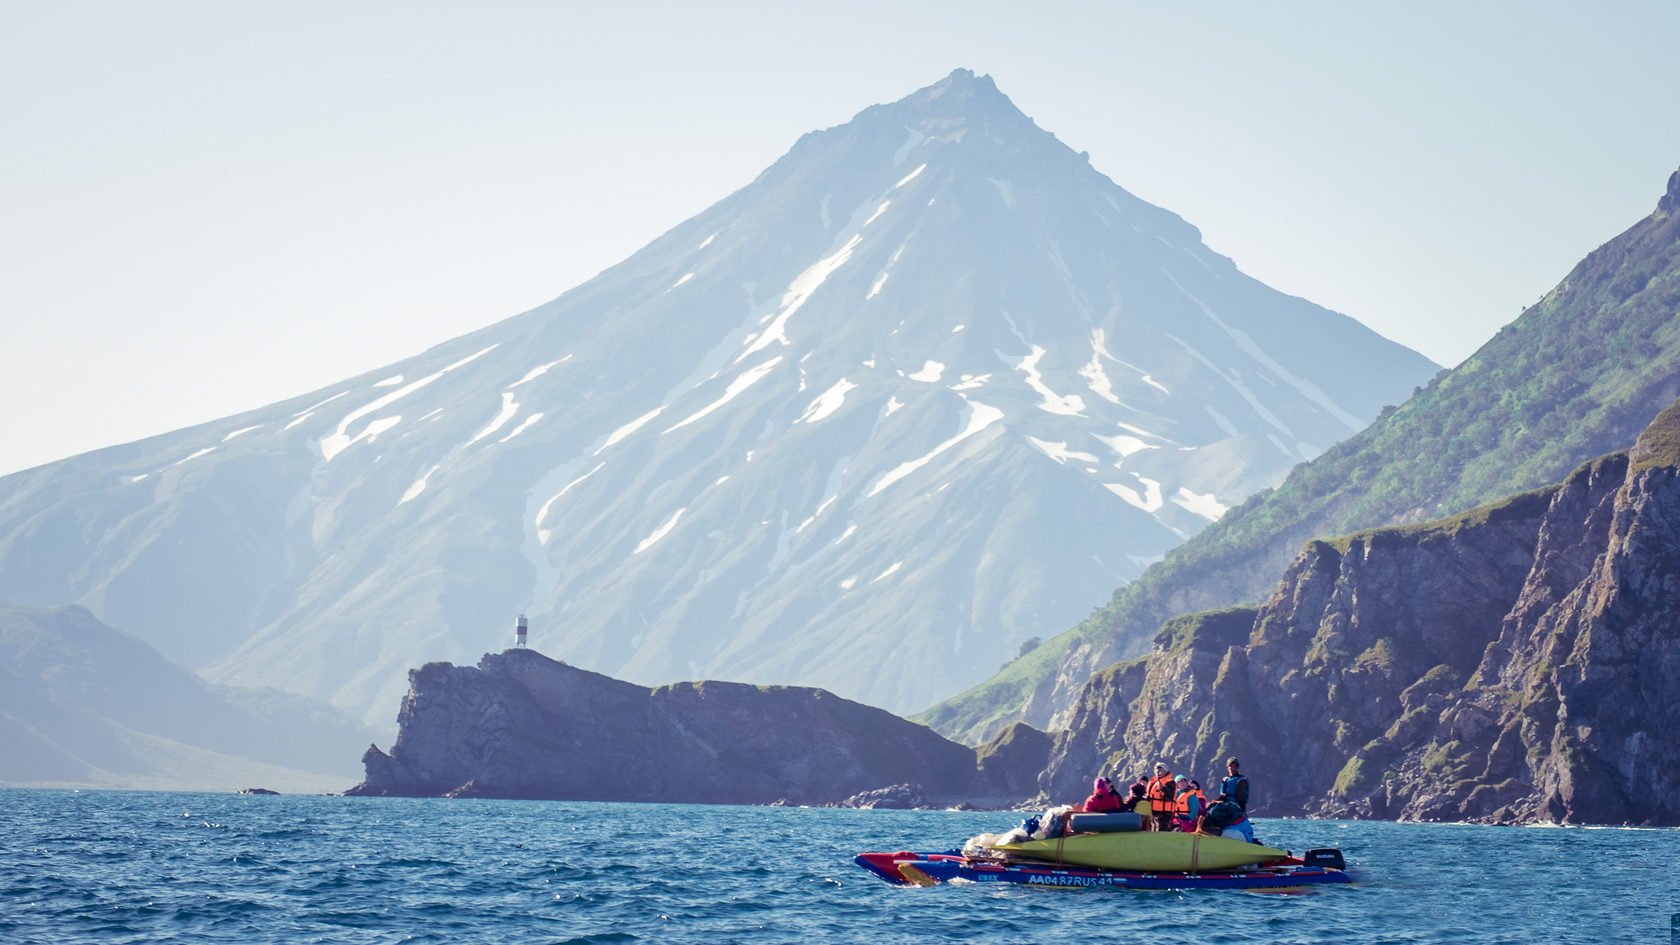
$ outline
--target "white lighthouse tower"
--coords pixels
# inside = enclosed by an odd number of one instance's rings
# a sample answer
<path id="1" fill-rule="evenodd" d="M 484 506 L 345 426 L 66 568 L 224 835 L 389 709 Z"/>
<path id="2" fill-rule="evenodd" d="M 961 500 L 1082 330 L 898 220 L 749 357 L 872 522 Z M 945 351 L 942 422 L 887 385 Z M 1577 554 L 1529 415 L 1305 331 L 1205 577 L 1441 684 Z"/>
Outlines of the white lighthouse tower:
<path id="1" fill-rule="evenodd" d="M 517 648 L 525 648 L 527 645 L 528 625 L 526 616 L 522 613 L 517 620 L 515 636 L 515 644 Z"/>

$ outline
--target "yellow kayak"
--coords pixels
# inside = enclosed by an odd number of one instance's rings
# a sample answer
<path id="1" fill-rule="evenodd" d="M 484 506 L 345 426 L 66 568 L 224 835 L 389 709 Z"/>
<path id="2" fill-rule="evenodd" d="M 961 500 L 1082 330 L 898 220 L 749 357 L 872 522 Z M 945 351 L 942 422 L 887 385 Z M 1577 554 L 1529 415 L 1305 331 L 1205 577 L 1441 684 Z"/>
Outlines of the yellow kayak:
<path id="1" fill-rule="evenodd" d="M 1286 851 L 1238 840 L 1203 834 L 1146 830 L 1133 832 L 1081 833 L 1054 839 L 1026 841 L 998 845 L 992 848 L 1035 860 L 1117 870 L 1193 872 L 1233 868 L 1289 856 Z"/>

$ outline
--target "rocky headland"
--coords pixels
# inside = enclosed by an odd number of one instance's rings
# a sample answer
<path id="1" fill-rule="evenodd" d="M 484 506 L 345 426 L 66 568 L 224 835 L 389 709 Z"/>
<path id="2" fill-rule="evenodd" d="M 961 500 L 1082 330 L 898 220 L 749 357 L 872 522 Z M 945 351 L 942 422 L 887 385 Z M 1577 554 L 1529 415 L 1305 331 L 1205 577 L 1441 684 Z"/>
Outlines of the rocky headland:
<path id="1" fill-rule="evenodd" d="M 1136 774 L 1160 759 L 1207 782 L 1234 753 L 1254 780 L 1256 813 L 1497 822 L 1680 824 L 1680 596 L 1680 403 L 1658 415 L 1632 449 L 1585 463 L 1564 481 L 1447 519 L 1307 543 L 1264 605 L 1188 615 L 1165 623 L 1148 655 L 1106 669 L 1086 686 L 1069 729 L 1059 734 L 1041 786 L 1050 797 L 1075 798 L 1093 771 Z"/>
<path id="2" fill-rule="evenodd" d="M 1032 793 L 1051 746 L 1049 738 L 1024 726 L 1013 727 L 980 751 L 949 741 L 928 728 L 818 689 L 705 681 L 649 689 L 573 667 L 526 648 L 485 655 L 475 668 L 436 662 L 410 672 L 410 689 L 399 712 L 399 735 L 389 754 L 373 746 L 362 756 L 367 778 L 347 794 L 711 803 L 882 806 L 1001 806 Z"/>

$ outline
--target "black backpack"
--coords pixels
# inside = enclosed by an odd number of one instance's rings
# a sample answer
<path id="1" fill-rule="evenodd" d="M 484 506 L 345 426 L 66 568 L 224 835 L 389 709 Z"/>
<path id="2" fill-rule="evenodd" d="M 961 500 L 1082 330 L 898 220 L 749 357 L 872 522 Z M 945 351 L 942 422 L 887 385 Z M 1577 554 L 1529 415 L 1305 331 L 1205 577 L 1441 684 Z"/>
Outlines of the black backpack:
<path id="1" fill-rule="evenodd" d="M 1218 801 L 1210 806 L 1203 818 L 1203 826 L 1211 832 L 1219 832 L 1242 819 L 1243 813 L 1242 808 L 1233 801 L 1227 799 Z"/>

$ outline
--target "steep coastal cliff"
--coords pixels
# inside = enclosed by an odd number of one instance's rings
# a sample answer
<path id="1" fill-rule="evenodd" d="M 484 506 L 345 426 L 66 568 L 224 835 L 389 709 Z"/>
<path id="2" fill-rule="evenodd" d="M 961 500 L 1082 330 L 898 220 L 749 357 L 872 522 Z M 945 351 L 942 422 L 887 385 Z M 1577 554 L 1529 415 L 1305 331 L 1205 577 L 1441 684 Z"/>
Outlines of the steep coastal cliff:
<path id="1" fill-rule="evenodd" d="M 1084 691 L 1069 731 L 1059 736 L 1041 786 L 1053 797 L 1072 797 L 1094 769 L 1128 776 L 1163 758 L 1177 770 L 1208 777 L 1233 753 L 1255 778 L 1257 812 L 1413 819 L 1480 819 L 1498 822 L 1680 823 L 1680 624 L 1680 403 L 1659 414 L 1632 450 L 1586 463 L 1561 483 L 1440 521 L 1308 543 L 1262 607 L 1191 615 L 1165 624 L 1148 656 L 1100 673 Z"/>
<path id="2" fill-rule="evenodd" d="M 434 662 L 410 673 L 410 690 L 400 710 L 398 739 L 388 754 L 373 746 L 363 755 L 366 779 L 347 794 L 529 798 L 665 802 L 839 804 L 856 795 L 894 786 L 913 788 L 882 796 L 913 797 L 930 806 L 954 803 L 996 804 L 1028 794 L 1050 747 L 1046 736 L 1021 726 L 978 753 L 911 722 L 818 689 L 711 682 L 686 683 L 649 689 L 572 667 L 530 650 L 518 649 L 484 656 L 476 668 Z"/>

